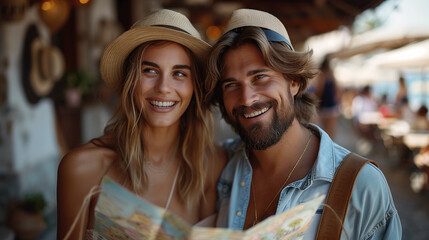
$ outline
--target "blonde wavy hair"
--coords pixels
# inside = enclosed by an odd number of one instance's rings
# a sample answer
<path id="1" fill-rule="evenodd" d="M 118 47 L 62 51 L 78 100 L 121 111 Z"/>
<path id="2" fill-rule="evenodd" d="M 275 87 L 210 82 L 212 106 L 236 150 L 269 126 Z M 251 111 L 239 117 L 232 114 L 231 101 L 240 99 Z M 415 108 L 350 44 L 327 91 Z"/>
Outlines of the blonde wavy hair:
<path id="1" fill-rule="evenodd" d="M 192 78 L 194 89 L 193 96 L 187 109 L 180 119 L 178 146 L 178 154 L 180 154 L 182 161 L 180 167 L 180 171 L 176 190 L 181 199 L 189 207 L 197 203 L 204 194 L 204 185 L 208 161 L 214 159 L 213 130 L 213 118 L 208 105 L 203 103 L 203 71 L 203 65 L 199 62 L 194 54 L 187 47 L 182 46 L 186 51 L 191 60 L 191 66 Z M 154 45 L 164 44 L 168 41 L 151 41 L 143 44 L 136 48 L 129 56 L 124 65 L 124 80 L 121 86 L 121 94 L 119 99 L 120 103 L 114 115 L 105 129 L 104 133 L 113 139 L 114 148 L 120 156 L 122 169 L 128 174 L 132 189 L 136 192 L 141 192 L 147 187 L 148 179 L 144 163 L 147 161 L 144 152 L 144 143 L 141 136 L 145 123 L 134 94 L 141 75 L 141 64 L 143 56 L 147 48 Z"/>

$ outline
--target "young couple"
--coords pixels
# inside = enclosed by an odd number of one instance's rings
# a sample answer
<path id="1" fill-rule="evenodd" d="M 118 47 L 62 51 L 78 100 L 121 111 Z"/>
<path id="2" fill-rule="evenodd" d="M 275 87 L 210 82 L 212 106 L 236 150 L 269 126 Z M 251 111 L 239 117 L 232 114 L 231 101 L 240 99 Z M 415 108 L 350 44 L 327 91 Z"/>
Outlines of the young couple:
<path id="1" fill-rule="evenodd" d="M 213 47 L 204 42 L 186 17 L 172 10 L 160 10 L 139 21 L 109 45 L 102 56 L 100 70 L 104 82 L 118 94 L 120 102 L 118 109 L 102 136 L 68 153 L 61 161 L 58 172 L 58 239 L 64 239 L 91 189 L 100 184 L 103 176 L 107 176 L 139 196 L 178 215 L 190 224 L 246 229 L 270 216 L 287 210 L 316 196 L 326 194 L 338 166 L 349 151 L 335 144 L 323 130 L 316 126 L 308 123 L 315 109 L 314 99 L 306 92 L 307 85 L 316 73 L 311 63 L 311 52 L 296 52 L 282 23 L 270 13 L 247 9 L 235 10 L 228 23 L 223 35 Z M 357 178 L 343 229 L 351 239 L 401 239 L 401 226 L 387 182 L 379 169 L 371 164 L 366 164 Z M 211 105 L 218 105 L 225 120 L 232 125 L 241 138 L 233 141 L 227 141 L 223 147 L 215 146 L 212 139 L 214 129 L 210 109 Z M 91 234 L 94 223 L 94 211 L 98 195 L 94 194 L 76 226 L 85 226 L 84 234 L 75 227 L 68 239 L 79 239 Z M 320 218 L 319 212 L 313 219 L 304 239 L 314 239 Z"/>

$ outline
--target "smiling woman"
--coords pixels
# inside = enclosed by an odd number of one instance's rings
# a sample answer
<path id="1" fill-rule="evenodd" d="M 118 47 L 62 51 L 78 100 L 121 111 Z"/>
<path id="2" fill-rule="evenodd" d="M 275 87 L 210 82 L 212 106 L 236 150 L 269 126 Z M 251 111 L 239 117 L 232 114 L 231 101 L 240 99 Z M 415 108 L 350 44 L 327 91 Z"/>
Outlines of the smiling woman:
<path id="1" fill-rule="evenodd" d="M 203 63 L 210 46 L 201 39 L 198 33 L 185 16 L 170 10 L 160 10 L 139 21 L 128 31 L 122 34 L 107 47 L 101 59 L 100 69 L 104 82 L 119 95 L 120 103 L 117 110 L 106 129 L 104 135 L 68 153 L 61 161 L 58 172 L 58 238 L 80 239 L 86 234 L 71 225 L 84 226 L 88 237 L 104 233 L 96 231 L 100 223 L 94 212 L 98 198 L 97 194 L 91 195 L 93 189 L 99 185 L 105 175 L 133 193 L 155 205 L 167 209 L 189 223 L 194 224 L 214 215 L 216 202 L 216 183 L 226 159 L 223 152 L 217 149 L 212 142 L 213 120 L 208 106 L 202 100 Z M 82 209 L 90 214 L 78 214 Z M 89 198 L 89 204 L 85 204 L 85 198 Z"/>
<path id="2" fill-rule="evenodd" d="M 153 127 L 170 127 L 177 128 L 180 118 L 186 110 L 191 100 L 193 93 L 192 73 L 189 55 L 181 45 L 175 43 L 165 42 L 160 42 L 149 45 L 145 44 L 136 51 L 144 51 L 141 69 L 141 78 L 138 83 L 135 95 L 137 101 L 148 126 Z"/>

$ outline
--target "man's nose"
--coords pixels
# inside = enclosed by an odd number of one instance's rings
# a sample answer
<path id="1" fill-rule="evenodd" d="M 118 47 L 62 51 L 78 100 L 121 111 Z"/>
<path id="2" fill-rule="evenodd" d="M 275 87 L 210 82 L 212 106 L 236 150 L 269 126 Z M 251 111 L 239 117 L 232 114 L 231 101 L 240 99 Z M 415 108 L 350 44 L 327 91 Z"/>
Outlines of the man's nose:
<path id="1" fill-rule="evenodd" d="M 241 104 L 245 106 L 250 106 L 258 100 L 258 96 L 253 86 L 245 85 L 242 87 L 241 96 Z"/>

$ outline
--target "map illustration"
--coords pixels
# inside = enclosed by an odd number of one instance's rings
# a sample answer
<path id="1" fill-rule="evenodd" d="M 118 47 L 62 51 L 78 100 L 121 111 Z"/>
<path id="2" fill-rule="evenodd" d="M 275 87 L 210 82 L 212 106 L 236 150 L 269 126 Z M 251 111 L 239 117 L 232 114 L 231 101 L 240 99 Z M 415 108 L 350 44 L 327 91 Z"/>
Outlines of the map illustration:
<path id="1" fill-rule="evenodd" d="M 102 182 L 101 191 L 95 210 L 94 236 L 94 239 L 126 239 L 135 240 L 139 239 L 158 240 L 174 240 L 183 239 L 196 240 L 219 239 L 243 240 L 264 239 L 301 239 L 309 225 L 317 209 L 325 197 L 321 196 L 297 206 L 276 216 L 272 216 L 245 231 L 221 228 L 215 228 L 199 227 L 193 226 L 172 213 L 152 204 L 145 200 L 135 195 L 126 189 L 116 183 L 108 177 L 104 177 Z"/>

